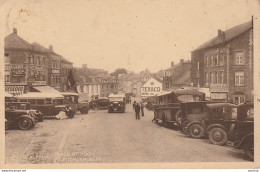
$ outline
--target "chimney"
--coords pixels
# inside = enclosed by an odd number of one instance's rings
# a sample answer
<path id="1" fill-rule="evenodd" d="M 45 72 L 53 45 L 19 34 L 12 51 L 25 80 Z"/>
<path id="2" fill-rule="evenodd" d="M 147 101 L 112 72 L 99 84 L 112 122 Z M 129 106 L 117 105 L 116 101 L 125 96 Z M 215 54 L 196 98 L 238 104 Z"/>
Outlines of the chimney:
<path id="1" fill-rule="evenodd" d="M 180 64 L 181 66 L 184 62 L 184 59 L 180 59 Z"/>
<path id="2" fill-rule="evenodd" d="M 174 65 L 174 62 L 171 62 L 171 67 L 175 66 Z"/>
<path id="3" fill-rule="evenodd" d="M 85 69 L 87 69 L 87 64 L 82 64 L 82 68 Z"/>
<path id="4" fill-rule="evenodd" d="M 218 29 L 218 38 L 221 38 L 222 37 L 222 33 L 221 29 Z"/>
<path id="5" fill-rule="evenodd" d="M 49 45 L 49 51 L 52 52 L 53 52 L 53 45 Z"/>
<path id="6" fill-rule="evenodd" d="M 17 28 L 13 28 L 13 33 L 17 35 Z"/>
<path id="7" fill-rule="evenodd" d="M 225 32 L 223 31 L 220 30 L 222 29 L 218 29 L 218 38 L 222 40 L 224 43 L 225 39 Z"/>

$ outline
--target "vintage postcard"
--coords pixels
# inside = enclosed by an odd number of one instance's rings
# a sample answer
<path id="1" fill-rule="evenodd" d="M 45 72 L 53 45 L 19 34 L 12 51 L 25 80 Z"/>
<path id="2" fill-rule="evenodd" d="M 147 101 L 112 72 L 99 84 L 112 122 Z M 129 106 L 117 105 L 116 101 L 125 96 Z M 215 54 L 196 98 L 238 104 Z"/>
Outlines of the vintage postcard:
<path id="1" fill-rule="evenodd" d="M 9 169 L 18 168 L 22 169 L 35 168 L 246 168 L 255 169 L 259 168 L 259 90 L 260 68 L 259 49 L 260 29 L 259 21 L 260 1 L 254 0 L 134 0 L 0 0 L 1 68 L 1 115 L 1 167 Z"/>

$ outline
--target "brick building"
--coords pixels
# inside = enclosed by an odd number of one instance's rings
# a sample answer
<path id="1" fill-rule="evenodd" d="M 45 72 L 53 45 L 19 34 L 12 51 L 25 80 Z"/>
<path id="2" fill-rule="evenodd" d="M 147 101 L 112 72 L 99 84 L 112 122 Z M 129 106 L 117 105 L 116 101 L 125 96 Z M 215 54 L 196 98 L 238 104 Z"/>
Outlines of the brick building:
<path id="1" fill-rule="evenodd" d="M 242 103 L 246 101 L 253 101 L 253 62 L 253 21 L 249 21 L 229 29 L 225 31 L 218 30 L 218 35 L 214 38 L 208 41 L 191 52 L 191 81 L 195 87 L 209 91 L 211 100 L 231 101 L 237 104 Z"/>
<path id="2" fill-rule="evenodd" d="M 14 28 L 12 33 L 6 36 L 5 39 L 5 91 L 9 93 L 17 95 L 25 93 L 32 90 L 34 86 L 50 86 L 60 91 L 68 91 L 62 87 L 67 84 L 68 72 L 61 75 L 61 71 L 66 70 L 72 70 L 72 63 L 63 58 L 62 56 L 55 53 L 51 45 L 48 49 L 39 44 L 35 42 L 31 44 L 26 41 L 17 35 L 17 30 L 18 29 Z"/>

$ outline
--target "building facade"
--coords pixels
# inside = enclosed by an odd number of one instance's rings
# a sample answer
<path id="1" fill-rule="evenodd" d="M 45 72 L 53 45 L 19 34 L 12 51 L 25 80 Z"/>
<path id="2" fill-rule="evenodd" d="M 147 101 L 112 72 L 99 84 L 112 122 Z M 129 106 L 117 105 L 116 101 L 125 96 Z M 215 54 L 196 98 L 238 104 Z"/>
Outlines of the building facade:
<path id="1" fill-rule="evenodd" d="M 212 100 L 229 101 L 238 104 L 242 103 L 246 101 L 253 101 L 253 62 L 253 23 L 254 22 L 250 21 L 234 27 L 225 31 L 218 30 L 218 35 L 214 38 L 199 47 L 192 52 L 191 67 L 191 79 L 194 86 L 198 88 L 208 89 L 208 91 L 210 94 L 210 99 Z"/>

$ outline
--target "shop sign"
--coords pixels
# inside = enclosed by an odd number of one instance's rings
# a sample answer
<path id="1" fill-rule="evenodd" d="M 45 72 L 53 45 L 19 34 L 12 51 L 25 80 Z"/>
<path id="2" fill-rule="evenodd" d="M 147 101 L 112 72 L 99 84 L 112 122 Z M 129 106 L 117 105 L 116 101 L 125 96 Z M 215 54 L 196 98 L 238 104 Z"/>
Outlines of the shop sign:
<path id="1" fill-rule="evenodd" d="M 153 96 L 161 93 L 162 91 L 162 83 L 153 78 L 150 78 L 141 88 L 141 96 L 145 97 L 148 96 Z"/>
<path id="2" fill-rule="evenodd" d="M 46 81 L 34 81 L 33 83 L 32 81 L 32 86 L 36 86 L 45 85 L 47 84 Z"/>
<path id="3" fill-rule="evenodd" d="M 25 68 L 23 64 L 5 64 L 5 68 L 6 70 L 15 69 L 24 69 Z"/>
<path id="4" fill-rule="evenodd" d="M 54 69 L 52 71 L 53 74 L 59 74 L 60 72 L 60 70 Z"/>
<path id="5" fill-rule="evenodd" d="M 211 93 L 211 99 L 214 100 L 227 100 L 227 93 Z"/>
<path id="6" fill-rule="evenodd" d="M 15 77 L 24 77 L 25 75 L 25 71 L 22 69 L 12 69 L 12 76 Z"/>
<path id="7" fill-rule="evenodd" d="M 228 92 L 229 88 L 228 89 L 228 84 L 210 84 L 209 89 L 210 92 Z"/>
<path id="8" fill-rule="evenodd" d="M 5 86 L 5 91 L 8 93 L 15 95 L 19 95 L 24 93 L 24 90 L 25 86 L 10 85 L 9 86 Z"/>

